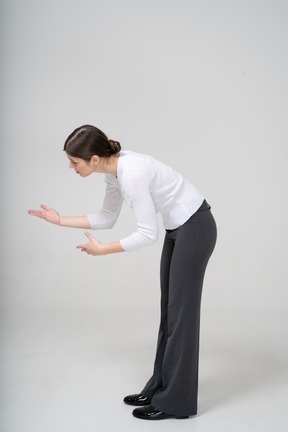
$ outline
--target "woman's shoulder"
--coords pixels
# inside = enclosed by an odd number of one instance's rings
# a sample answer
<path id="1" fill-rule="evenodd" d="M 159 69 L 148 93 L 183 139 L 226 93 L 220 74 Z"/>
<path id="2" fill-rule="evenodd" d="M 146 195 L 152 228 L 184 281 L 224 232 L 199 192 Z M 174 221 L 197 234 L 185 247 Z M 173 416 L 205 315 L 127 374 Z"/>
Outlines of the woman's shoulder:
<path id="1" fill-rule="evenodd" d="M 149 162 L 149 158 L 145 155 L 131 151 L 121 151 L 118 166 L 118 177 L 120 182 L 127 187 L 139 185 L 142 181 L 143 184 L 149 182 L 151 174 L 151 167 Z"/>
<path id="2" fill-rule="evenodd" d="M 145 170 L 149 170 L 149 166 L 153 158 L 151 156 L 143 154 L 128 150 L 125 150 L 120 152 L 119 163 L 119 170 L 120 168 L 123 172 L 134 171 L 145 172 Z"/>
<path id="3" fill-rule="evenodd" d="M 124 157 L 127 161 L 134 159 L 146 159 L 151 157 L 151 156 L 137 152 L 129 150 L 121 150 L 120 153 L 120 159 L 121 157 L 124 161 Z"/>

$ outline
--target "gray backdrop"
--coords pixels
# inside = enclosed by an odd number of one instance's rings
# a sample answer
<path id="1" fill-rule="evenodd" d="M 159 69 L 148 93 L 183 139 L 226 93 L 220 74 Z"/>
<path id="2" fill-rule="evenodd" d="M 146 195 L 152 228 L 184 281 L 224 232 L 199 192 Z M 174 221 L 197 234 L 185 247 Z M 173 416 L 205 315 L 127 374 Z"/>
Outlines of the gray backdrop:
<path id="1" fill-rule="evenodd" d="M 151 338 L 154 344 L 158 319 L 159 281 L 158 271 L 163 231 L 157 244 L 135 252 L 104 257 L 90 257 L 75 248 L 85 240 L 83 231 L 57 227 L 28 215 L 27 208 L 38 208 L 42 202 L 57 209 L 63 215 L 80 215 L 95 211 L 101 207 L 104 191 L 103 176 L 94 174 L 84 180 L 68 169 L 68 162 L 62 150 L 65 139 L 74 128 L 86 123 L 96 125 L 112 138 L 120 141 L 122 148 L 151 154 L 182 172 L 205 196 L 211 205 L 218 224 L 218 245 L 208 267 L 203 301 L 204 327 L 215 324 L 215 314 L 227 313 L 227 325 L 232 329 L 235 313 L 244 317 L 237 330 L 243 337 L 253 330 L 247 325 L 259 314 L 258 324 L 274 341 L 280 335 L 269 331 L 272 321 L 279 320 L 283 329 L 287 312 L 287 259 L 286 255 L 287 213 L 287 77 L 288 3 L 283 0 L 155 1 L 109 0 L 48 0 L 2 0 L 1 5 L 1 257 L 1 302 L 5 344 L 5 329 L 19 329 L 26 319 L 32 319 L 36 328 L 45 312 L 56 325 L 63 316 L 72 327 L 88 313 L 95 314 L 98 327 L 117 329 L 121 340 L 121 320 L 133 319 L 140 329 L 149 321 L 152 329 Z M 115 241 L 135 230 L 134 214 L 124 205 L 119 221 L 113 230 L 93 233 L 102 242 Z"/>
<path id="2" fill-rule="evenodd" d="M 62 149 L 64 140 L 75 127 L 89 122 L 101 128 L 112 138 L 120 141 L 124 149 L 150 153 L 178 169 L 194 183 L 212 205 L 219 229 L 219 242 L 209 269 L 209 294 L 205 299 L 213 308 L 286 310 L 286 274 L 287 142 L 287 5 L 284 1 L 133 1 L 8 1 L 2 1 L 2 74 L 1 159 L 2 221 L 1 225 L 2 299 L 5 304 L 40 307 L 63 302 L 75 305 L 79 299 L 90 305 L 98 294 L 103 302 L 129 302 L 131 285 L 136 298 L 145 289 L 156 293 L 158 260 L 161 243 L 131 254 L 94 258 L 83 256 L 74 247 L 85 239 L 81 231 L 59 228 L 33 218 L 26 213 L 27 208 L 38 208 L 42 202 L 55 208 L 63 215 L 85 214 L 100 209 L 104 190 L 102 175 L 81 179 L 70 169 Z M 97 233 L 100 241 L 117 240 L 135 228 L 133 215 L 125 208 L 114 232 Z"/>

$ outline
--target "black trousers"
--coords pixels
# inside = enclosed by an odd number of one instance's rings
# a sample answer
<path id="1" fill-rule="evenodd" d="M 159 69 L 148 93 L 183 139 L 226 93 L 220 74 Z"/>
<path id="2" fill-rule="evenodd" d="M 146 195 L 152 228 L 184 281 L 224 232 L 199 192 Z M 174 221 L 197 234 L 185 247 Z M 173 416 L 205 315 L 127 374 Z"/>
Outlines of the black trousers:
<path id="1" fill-rule="evenodd" d="M 161 260 L 161 319 L 153 374 L 141 393 L 152 400 L 151 404 L 155 408 L 171 415 L 187 416 L 197 414 L 198 377 L 199 343 L 200 311 L 202 288 L 206 266 L 215 246 L 217 234 L 216 225 L 209 206 L 205 200 L 202 205 L 194 215 L 183 225 L 175 230 L 167 231 L 164 243 Z"/>

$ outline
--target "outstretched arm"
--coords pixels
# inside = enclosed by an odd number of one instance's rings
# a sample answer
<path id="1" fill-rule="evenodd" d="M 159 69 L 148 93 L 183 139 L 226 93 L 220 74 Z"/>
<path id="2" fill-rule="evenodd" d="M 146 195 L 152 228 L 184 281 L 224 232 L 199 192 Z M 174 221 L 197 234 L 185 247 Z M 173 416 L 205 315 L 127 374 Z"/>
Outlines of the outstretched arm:
<path id="1" fill-rule="evenodd" d="M 61 217 L 57 211 L 43 204 L 41 206 L 42 210 L 28 210 L 28 213 L 34 216 L 36 216 L 56 225 L 77 228 L 87 229 L 91 229 L 91 226 L 87 216 L 69 217 Z M 124 252 L 124 250 L 119 242 L 120 241 L 103 245 L 89 233 L 87 231 L 85 234 L 90 242 L 88 243 L 77 246 L 82 251 L 94 256 L 105 255 L 113 253 Z"/>
<path id="2" fill-rule="evenodd" d="M 41 206 L 42 210 L 28 210 L 28 213 L 34 216 L 36 216 L 56 225 L 75 228 L 87 229 L 91 229 L 91 226 L 87 216 L 64 217 L 60 215 L 57 211 L 43 204 Z"/>

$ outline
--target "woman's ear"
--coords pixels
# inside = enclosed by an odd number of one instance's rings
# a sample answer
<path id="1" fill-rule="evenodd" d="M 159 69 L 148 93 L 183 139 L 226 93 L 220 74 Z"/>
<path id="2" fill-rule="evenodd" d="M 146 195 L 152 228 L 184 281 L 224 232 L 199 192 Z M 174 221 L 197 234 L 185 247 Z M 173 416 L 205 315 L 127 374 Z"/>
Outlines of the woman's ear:
<path id="1" fill-rule="evenodd" d="M 95 155 L 93 157 L 92 155 L 91 162 L 95 165 L 99 164 L 100 159 L 99 156 Z"/>

